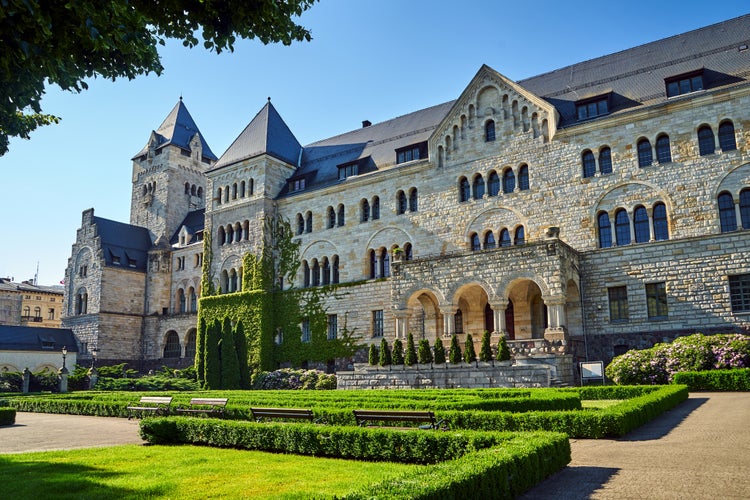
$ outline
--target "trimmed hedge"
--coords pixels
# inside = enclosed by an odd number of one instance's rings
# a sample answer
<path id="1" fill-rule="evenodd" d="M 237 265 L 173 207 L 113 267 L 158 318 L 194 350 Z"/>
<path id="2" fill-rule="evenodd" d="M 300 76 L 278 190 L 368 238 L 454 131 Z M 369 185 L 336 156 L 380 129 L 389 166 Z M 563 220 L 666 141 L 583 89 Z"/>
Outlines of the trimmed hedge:
<path id="1" fill-rule="evenodd" d="M 676 373 L 673 378 L 673 383 L 687 385 L 690 391 L 750 391 L 750 368 L 746 369 L 717 370 L 694 372 L 686 372 Z"/>
<path id="2" fill-rule="evenodd" d="M 12 425 L 15 423 L 16 415 L 16 409 L 9 407 L 0 407 L 0 426 L 8 425 Z"/>

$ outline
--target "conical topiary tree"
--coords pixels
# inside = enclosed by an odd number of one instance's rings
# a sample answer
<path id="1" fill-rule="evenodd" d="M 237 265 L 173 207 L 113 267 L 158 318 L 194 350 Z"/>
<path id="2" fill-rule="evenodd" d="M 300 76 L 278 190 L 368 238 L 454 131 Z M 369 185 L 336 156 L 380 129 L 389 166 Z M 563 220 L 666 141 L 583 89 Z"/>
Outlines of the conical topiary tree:
<path id="1" fill-rule="evenodd" d="M 368 364 L 372 366 L 374 366 L 378 364 L 379 359 L 379 355 L 377 347 L 375 344 L 371 344 L 369 348 L 368 355 Z"/>
<path id="2" fill-rule="evenodd" d="M 392 365 L 404 365 L 404 354 L 403 345 L 400 339 L 396 338 L 393 343 L 392 356 Z"/>
<path id="3" fill-rule="evenodd" d="M 509 361 L 511 358 L 510 350 L 507 344 L 506 337 L 502 334 L 498 342 L 497 355 L 497 361 Z"/>
<path id="4" fill-rule="evenodd" d="M 407 366 L 412 366 L 417 363 L 417 354 L 413 336 L 411 332 L 407 336 L 407 341 L 406 348 L 405 357 L 404 361 Z"/>
<path id="5" fill-rule="evenodd" d="M 483 334 L 481 342 L 481 346 L 479 356 L 479 360 L 484 362 L 488 362 L 492 360 L 492 352 L 490 338 L 490 334 L 486 329 Z"/>
<path id="6" fill-rule="evenodd" d="M 220 389 L 221 381 L 220 341 L 221 339 L 221 324 L 217 318 L 207 327 L 207 331 L 205 347 L 204 372 L 204 388 L 209 390 L 214 389 Z"/>
<path id="7" fill-rule="evenodd" d="M 381 341 L 379 357 L 379 362 L 380 366 L 387 366 L 392 364 L 392 358 L 391 351 L 385 338 L 384 337 Z"/>
<path id="8" fill-rule="evenodd" d="M 207 332 L 206 323 L 205 319 L 202 316 L 199 321 L 196 337 L 196 351 L 194 363 L 198 383 L 200 387 L 203 387 L 204 383 L 205 348 Z"/>
<path id="9" fill-rule="evenodd" d="M 434 346 L 434 364 L 439 365 L 445 364 L 446 360 L 446 355 L 445 351 L 444 346 L 440 338 L 436 338 Z"/>
<path id="10" fill-rule="evenodd" d="M 430 348 L 429 342 L 426 338 L 419 341 L 418 350 L 418 362 L 421 364 L 427 364 L 432 362 L 433 360 L 432 352 Z"/>
<path id="11" fill-rule="evenodd" d="M 456 334 L 452 335 L 449 352 L 449 360 L 451 364 L 459 364 L 461 361 L 461 351 Z"/>
<path id="12" fill-rule="evenodd" d="M 467 334 L 466 340 L 465 341 L 465 345 L 464 349 L 463 358 L 466 363 L 470 363 L 474 362 L 476 358 L 476 354 L 473 341 L 471 334 Z"/>
<path id="13" fill-rule="evenodd" d="M 239 381 L 241 389 L 251 389 L 250 375 L 250 371 L 248 363 L 248 358 L 247 339 L 244 332 L 244 327 L 242 321 L 239 320 L 234 330 L 234 341 L 237 354 L 237 358 L 239 369 Z"/>

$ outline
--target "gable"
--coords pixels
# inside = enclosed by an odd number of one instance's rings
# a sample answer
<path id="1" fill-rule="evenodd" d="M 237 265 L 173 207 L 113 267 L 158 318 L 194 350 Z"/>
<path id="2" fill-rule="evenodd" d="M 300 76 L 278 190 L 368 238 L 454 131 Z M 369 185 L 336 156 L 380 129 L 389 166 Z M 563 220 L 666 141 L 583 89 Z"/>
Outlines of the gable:
<path id="1" fill-rule="evenodd" d="M 487 66 L 483 65 L 430 138 L 430 148 L 436 156 L 439 166 L 497 153 L 499 149 L 516 147 L 525 143 L 535 142 L 542 144 L 550 141 L 557 127 L 559 116 L 554 106 L 498 73 Z"/>

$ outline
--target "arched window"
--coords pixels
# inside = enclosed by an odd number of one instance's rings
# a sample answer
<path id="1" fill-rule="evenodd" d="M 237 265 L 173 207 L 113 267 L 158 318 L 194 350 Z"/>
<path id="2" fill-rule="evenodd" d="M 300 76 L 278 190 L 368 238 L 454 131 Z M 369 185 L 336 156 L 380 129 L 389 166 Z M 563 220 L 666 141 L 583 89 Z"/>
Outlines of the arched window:
<path id="1" fill-rule="evenodd" d="M 200 198 L 204 197 L 203 196 L 203 189 L 202 187 L 198 187 L 197 192 L 197 196 Z"/>
<path id="2" fill-rule="evenodd" d="M 188 332 L 186 341 L 185 350 L 185 359 L 194 359 L 196 354 L 196 330 L 191 328 Z"/>
<path id="3" fill-rule="evenodd" d="M 714 137 L 713 132 L 710 126 L 704 125 L 698 129 L 699 154 L 702 156 L 714 154 L 715 150 L 715 141 Z"/>
<path id="4" fill-rule="evenodd" d="M 330 272 L 331 270 L 329 261 L 327 257 L 323 257 L 322 272 L 322 285 L 326 285 L 330 284 Z"/>
<path id="5" fill-rule="evenodd" d="M 653 163 L 652 149 L 649 140 L 644 138 L 640 140 L 637 144 L 638 159 L 638 163 L 640 168 L 651 166 Z"/>
<path id="6" fill-rule="evenodd" d="M 650 233 L 649 220 L 646 208 L 642 206 L 639 206 L 635 208 L 633 217 L 635 238 L 636 243 L 644 243 L 650 241 Z"/>
<path id="7" fill-rule="evenodd" d="M 337 222 L 340 227 L 345 225 L 345 208 L 343 204 L 339 204 L 341 205 L 338 205 L 338 218 Z"/>
<path id="8" fill-rule="evenodd" d="M 234 292 L 238 291 L 238 275 L 236 270 L 232 269 L 230 272 L 229 277 L 229 292 Z"/>
<path id="9" fill-rule="evenodd" d="M 666 207 L 664 203 L 656 203 L 653 208 L 653 215 L 654 237 L 656 241 L 668 240 L 669 238 Z"/>
<path id="10" fill-rule="evenodd" d="M 473 196 L 474 199 L 480 199 L 484 196 L 485 186 L 483 178 L 480 173 L 474 177 L 472 186 Z"/>
<path id="11" fill-rule="evenodd" d="M 179 358 L 181 353 L 181 349 L 179 341 L 179 337 L 177 333 L 173 331 L 167 333 L 163 354 L 163 358 Z"/>
<path id="12" fill-rule="evenodd" d="M 368 278 L 372 279 L 376 278 L 376 273 L 377 269 L 376 264 L 377 263 L 376 258 L 375 250 L 371 249 L 368 252 Z"/>
<path id="13" fill-rule="evenodd" d="M 412 212 L 417 212 L 418 210 L 418 192 L 417 188 L 412 188 L 409 192 L 409 211 Z"/>
<path id="14" fill-rule="evenodd" d="M 405 213 L 407 209 L 407 198 L 405 193 L 400 189 L 397 194 L 397 203 L 396 201 L 397 209 L 397 214 L 400 215 Z"/>
<path id="15" fill-rule="evenodd" d="M 369 220 L 370 214 L 370 208 L 369 203 L 367 199 L 363 199 L 360 204 L 361 214 L 361 222 L 366 222 Z"/>
<path id="16" fill-rule="evenodd" d="M 228 185 L 224 187 L 224 202 L 229 202 L 230 190 L 229 186 Z"/>
<path id="17" fill-rule="evenodd" d="M 484 242 L 484 248 L 487 249 L 492 249 L 496 248 L 496 243 L 493 232 L 492 231 L 488 231 L 485 235 Z"/>
<path id="18" fill-rule="evenodd" d="M 26 306 L 23 308 L 23 312 L 22 316 L 25 318 L 30 318 L 31 316 L 31 311 L 30 306 Z"/>
<path id="19" fill-rule="evenodd" d="M 464 202 L 468 201 L 471 195 L 470 185 L 466 177 L 462 177 L 459 181 L 459 198 L 460 202 Z"/>
<path id="20" fill-rule="evenodd" d="M 515 175 L 512 169 L 508 168 L 503 173 L 503 193 L 512 193 L 515 189 Z"/>
<path id="21" fill-rule="evenodd" d="M 253 195 L 254 193 L 254 180 L 251 178 L 249 181 L 249 195 Z"/>
<path id="22" fill-rule="evenodd" d="M 390 277 L 390 253 L 384 247 L 381 251 L 381 259 L 380 264 L 381 268 L 380 270 L 381 272 L 380 277 Z"/>
<path id="23" fill-rule="evenodd" d="M 193 287 L 190 287 L 188 291 L 189 308 L 189 312 L 197 312 L 197 296 Z"/>
<path id="24" fill-rule="evenodd" d="M 223 190 L 220 186 L 217 191 L 217 205 L 220 205 L 222 202 L 223 194 Z"/>
<path id="25" fill-rule="evenodd" d="M 191 187 L 191 195 L 196 195 L 196 187 L 197 186 L 193 185 Z"/>
<path id="26" fill-rule="evenodd" d="M 242 241 L 243 234 L 242 231 L 242 225 L 238 222 L 237 222 L 234 227 L 235 241 L 238 242 Z"/>
<path id="27" fill-rule="evenodd" d="M 379 198 L 378 196 L 374 196 L 372 200 L 372 205 L 371 210 L 372 216 L 372 220 L 378 220 L 380 216 L 380 205 Z"/>
<path id="28" fill-rule="evenodd" d="M 303 214 L 298 213 L 296 217 L 297 223 L 297 230 L 296 235 L 300 235 L 304 233 L 305 225 L 304 219 L 302 215 Z"/>
<path id="29" fill-rule="evenodd" d="M 485 141 L 488 142 L 495 141 L 496 136 L 495 133 L 495 122 L 492 120 L 490 120 L 486 122 L 485 127 Z"/>
<path id="30" fill-rule="evenodd" d="M 244 180 L 240 182 L 240 197 L 243 198 L 246 196 L 246 184 Z"/>
<path id="31" fill-rule="evenodd" d="M 523 226 L 519 226 L 516 230 L 515 232 L 514 245 L 521 245 L 525 244 L 525 233 L 524 228 Z"/>
<path id="32" fill-rule="evenodd" d="M 623 245 L 627 245 L 631 243 L 630 232 L 630 220 L 627 211 L 623 209 L 619 209 L 615 214 L 615 227 L 616 241 L 618 246 Z"/>
<path id="33" fill-rule="evenodd" d="M 529 174 L 527 165 L 524 164 L 520 166 L 519 171 L 518 179 L 519 183 L 519 189 L 523 191 L 529 189 Z"/>
<path id="34" fill-rule="evenodd" d="M 481 250 L 481 246 L 479 237 L 477 233 L 472 233 L 470 237 L 471 250 L 473 251 L 477 251 Z"/>
<path id="35" fill-rule="evenodd" d="M 656 150 L 657 160 L 659 164 L 672 162 L 669 135 L 663 134 L 657 137 L 656 144 Z"/>
<path id="36" fill-rule="evenodd" d="M 305 261 L 303 261 L 303 287 L 306 287 L 305 288 L 310 286 L 310 268 L 308 263 L 305 259 Z"/>
<path id="37" fill-rule="evenodd" d="M 312 214 L 309 210 L 306 214 L 306 230 L 307 234 L 312 232 L 313 222 Z"/>
<path id="38" fill-rule="evenodd" d="M 336 215 L 334 209 L 330 205 L 327 209 L 327 222 L 328 220 L 327 226 L 329 229 L 335 227 L 336 221 Z"/>
<path id="39" fill-rule="evenodd" d="M 339 259 L 338 255 L 334 255 L 332 258 L 332 264 L 331 283 L 336 284 L 340 283 L 339 282 Z"/>
<path id="40" fill-rule="evenodd" d="M 463 321 L 463 316 L 462 312 L 459 308 L 454 315 L 454 321 L 455 333 L 458 334 L 463 334 L 464 332 Z"/>
<path id="41" fill-rule="evenodd" d="M 227 271 L 223 270 L 221 273 L 220 278 L 220 283 L 219 287 L 220 289 L 220 293 L 227 293 L 229 289 L 229 276 Z"/>
<path id="42" fill-rule="evenodd" d="M 184 186 L 185 188 L 185 194 L 190 194 L 190 185 L 187 181 Z"/>
<path id="43" fill-rule="evenodd" d="M 741 190 L 740 197 L 740 220 L 742 228 L 746 229 L 750 229 L 750 189 L 746 189 Z"/>
<path id="44" fill-rule="evenodd" d="M 232 243 L 234 240 L 234 229 L 232 225 L 228 225 L 226 229 L 226 240 L 228 244 Z"/>
<path id="45" fill-rule="evenodd" d="M 718 199 L 721 233 L 735 231 L 737 228 L 737 224 L 736 215 L 733 198 L 731 194 L 724 192 L 719 195 Z"/>
<path id="46" fill-rule="evenodd" d="M 404 260 L 408 260 L 406 261 L 412 260 L 413 257 L 412 252 L 413 252 L 411 243 L 407 242 L 404 246 Z"/>
<path id="47" fill-rule="evenodd" d="M 497 172 L 493 170 L 490 173 L 488 179 L 488 196 L 498 196 L 500 189 L 500 180 Z"/>
<path id="48" fill-rule="evenodd" d="M 317 259 L 313 259 L 312 264 L 312 285 L 315 286 L 319 286 L 320 284 L 320 267 L 319 263 Z"/>
<path id="49" fill-rule="evenodd" d="M 226 235 L 225 230 L 223 226 L 220 226 L 218 230 L 218 244 L 223 246 L 226 242 Z"/>
<path id="50" fill-rule="evenodd" d="M 507 247 L 511 246 L 511 240 L 510 233 L 507 228 L 505 228 L 501 230 L 500 237 L 500 246 L 503 247 Z"/>
<path id="51" fill-rule="evenodd" d="M 728 120 L 722 122 L 719 126 L 719 143 L 720 147 L 723 152 L 729 151 L 737 149 L 736 144 L 734 127 L 732 122 Z"/>
<path id="52" fill-rule="evenodd" d="M 232 198 L 233 200 L 237 198 L 238 192 L 238 187 L 237 183 L 234 183 L 232 187 Z"/>
<path id="53" fill-rule="evenodd" d="M 186 298 L 183 289 L 178 289 L 177 293 L 178 311 L 180 313 L 185 313 L 186 311 Z"/>
<path id="54" fill-rule="evenodd" d="M 586 178 L 594 176 L 596 171 L 596 161 L 594 155 L 590 150 L 585 150 L 582 155 L 583 177 Z"/>
<path id="55" fill-rule="evenodd" d="M 601 175 L 612 174 L 612 167 L 611 150 L 609 147 L 605 147 L 600 150 L 599 157 L 599 165 Z"/>
<path id="56" fill-rule="evenodd" d="M 597 216 L 597 221 L 599 236 L 599 248 L 608 248 L 612 246 L 612 240 L 611 225 L 608 213 L 606 212 L 602 212 Z"/>

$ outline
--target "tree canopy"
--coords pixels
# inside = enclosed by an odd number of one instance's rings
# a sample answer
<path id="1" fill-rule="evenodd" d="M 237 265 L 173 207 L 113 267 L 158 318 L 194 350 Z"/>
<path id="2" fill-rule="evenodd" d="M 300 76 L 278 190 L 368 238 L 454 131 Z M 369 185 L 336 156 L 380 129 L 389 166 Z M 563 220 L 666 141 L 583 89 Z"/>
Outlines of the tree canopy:
<path id="1" fill-rule="evenodd" d="M 40 101 L 47 85 L 54 84 L 65 90 L 78 92 L 87 88 L 85 79 L 98 76 L 114 79 L 124 77 L 130 79 L 153 72 L 160 75 L 163 69 L 157 49 L 168 38 L 180 39 L 187 48 L 201 45 L 206 49 L 219 53 L 225 50 L 232 51 L 237 39 L 257 39 L 264 44 L 279 42 L 288 45 L 295 41 L 310 41 L 310 31 L 295 23 L 294 19 L 312 6 L 317 0 L 81 0 L 55 1 L 29 0 L 4 0 L 0 6 L 0 104 L 0 156 L 8 151 L 9 137 L 28 138 L 30 133 L 39 126 L 57 122 L 60 118 L 42 113 Z"/>

